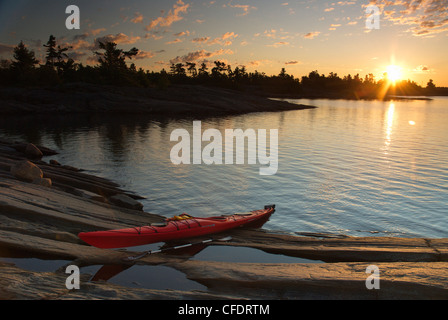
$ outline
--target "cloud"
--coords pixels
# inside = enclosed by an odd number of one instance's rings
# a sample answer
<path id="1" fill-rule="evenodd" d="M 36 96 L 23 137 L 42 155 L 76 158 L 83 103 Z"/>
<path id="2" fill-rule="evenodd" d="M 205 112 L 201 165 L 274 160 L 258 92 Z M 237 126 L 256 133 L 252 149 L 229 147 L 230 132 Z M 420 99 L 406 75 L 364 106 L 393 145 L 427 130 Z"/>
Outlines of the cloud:
<path id="1" fill-rule="evenodd" d="M 82 34 L 73 36 L 73 40 L 77 41 L 78 40 L 83 40 L 91 36 L 95 36 L 102 32 L 106 31 L 106 29 L 104 28 L 100 28 L 98 29 L 92 29 L 87 31 Z"/>
<path id="2" fill-rule="evenodd" d="M 294 60 L 294 61 L 285 62 L 285 65 L 292 65 L 301 64 L 301 62 L 299 61 Z"/>
<path id="3" fill-rule="evenodd" d="M 127 36 L 127 35 L 123 33 L 119 33 L 115 35 L 110 34 L 99 38 L 96 38 L 94 42 L 95 44 L 95 48 L 99 48 L 99 42 L 105 43 L 106 42 L 113 42 L 117 44 L 132 44 L 136 42 L 141 39 L 139 36 L 134 37 L 130 36 Z"/>
<path id="4" fill-rule="evenodd" d="M 209 52 L 205 50 L 201 50 L 193 52 L 188 53 L 188 54 L 183 56 L 179 56 L 171 60 L 170 61 L 171 64 L 190 62 L 201 60 L 221 55 L 231 55 L 234 53 L 233 51 L 228 49 L 224 50 L 225 49 L 221 49 L 213 52 Z"/>
<path id="5" fill-rule="evenodd" d="M 232 40 L 238 37 L 238 35 L 233 32 L 227 32 L 222 35 L 212 40 L 211 39 L 210 37 L 201 37 L 192 39 L 193 44 L 194 43 L 200 43 L 204 44 L 213 45 L 218 44 L 227 46 L 232 44 Z"/>
<path id="6" fill-rule="evenodd" d="M 185 4 L 182 0 L 178 0 L 171 10 L 168 13 L 165 17 L 159 17 L 154 20 L 147 26 L 146 27 L 146 31 L 148 31 L 152 30 L 158 26 L 163 27 L 167 27 L 171 26 L 175 22 L 183 20 L 183 17 L 180 15 L 187 13 L 188 9 L 190 6 L 190 4 Z"/>
<path id="7" fill-rule="evenodd" d="M 197 43 L 205 43 L 209 41 L 210 39 L 210 37 L 198 37 L 200 38 L 196 38 L 192 39 L 192 42 Z"/>
<path id="8" fill-rule="evenodd" d="M 134 58 L 134 59 L 139 60 L 151 58 L 155 56 L 156 54 L 150 51 L 139 51 L 139 52 Z"/>
<path id="9" fill-rule="evenodd" d="M 165 38 L 162 36 L 158 35 L 155 33 L 149 33 L 147 34 L 146 34 L 144 38 L 147 39 L 159 40 Z"/>
<path id="10" fill-rule="evenodd" d="M 341 24 L 331 24 L 329 30 L 336 30 L 336 28 L 341 26 Z"/>
<path id="11" fill-rule="evenodd" d="M 184 31 L 174 34 L 174 36 L 179 37 L 185 36 L 189 36 L 190 34 L 191 33 L 187 30 L 185 31 Z"/>
<path id="12" fill-rule="evenodd" d="M 267 38 L 276 39 L 285 40 L 293 38 L 293 36 L 291 36 L 289 32 L 283 30 L 285 29 L 281 28 L 280 29 L 276 30 L 278 29 L 265 30 L 263 34 L 263 36 Z M 254 36 L 259 36 L 262 34 L 257 34 Z"/>
<path id="13" fill-rule="evenodd" d="M 174 44 L 183 42 L 183 40 L 179 38 L 176 39 L 172 41 L 166 42 L 166 44 Z"/>
<path id="14" fill-rule="evenodd" d="M 89 65 L 94 65 L 98 64 L 98 58 L 93 56 L 89 56 L 88 58 L 87 56 L 86 63 Z"/>
<path id="15" fill-rule="evenodd" d="M 267 45 L 267 46 L 277 48 L 283 46 L 287 46 L 291 43 L 282 41 L 280 42 L 278 42 L 271 45 Z"/>
<path id="16" fill-rule="evenodd" d="M 143 19 L 144 19 L 143 15 L 141 13 L 137 12 L 136 14 L 135 12 L 135 16 L 132 20 L 131 18 L 131 22 L 136 24 L 141 23 L 143 23 Z"/>
<path id="17" fill-rule="evenodd" d="M 350 5 L 355 4 L 355 1 L 341 1 L 337 2 L 337 4 L 342 6 L 346 5 Z"/>
<path id="18" fill-rule="evenodd" d="M 237 15 L 240 16 L 245 16 L 249 14 L 251 10 L 256 10 L 257 8 L 253 6 L 247 5 L 236 4 L 232 4 L 231 1 L 226 5 L 225 3 L 223 6 L 224 8 L 227 7 L 242 9 L 243 11 L 243 13 Z"/>
<path id="19" fill-rule="evenodd" d="M 323 11 L 327 12 L 330 12 L 334 10 L 334 8 L 332 7 L 331 8 L 327 8 Z"/>
<path id="20" fill-rule="evenodd" d="M 100 28 L 98 29 L 94 29 L 89 31 L 90 35 L 95 36 L 102 32 L 106 31 L 106 29 L 104 28 Z"/>
<path id="21" fill-rule="evenodd" d="M 269 38 L 276 38 L 276 36 L 277 30 L 273 29 L 269 30 L 265 30 L 264 35 Z"/>
<path id="22" fill-rule="evenodd" d="M 226 32 L 221 36 L 216 38 L 211 41 L 208 42 L 209 45 L 219 44 L 224 45 L 228 45 L 232 43 L 230 40 L 238 37 L 238 34 L 236 34 L 233 32 Z M 228 41 L 225 41 L 226 40 Z"/>
<path id="23" fill-rule="evenodd" d="M 7 53 L 5 54 L 9 54 L 13 52 L 14 47 L 13 45 L 9 45 L 3 44 L 0 43 L 0 54 Z"/>
<path id="24" fill-rule="evenodd" d="M 221 37 L 223 40 L 231 38 L 235 38 L 238 37 L 238 34 L 236 34 L 233 32 L 228 32 L 224 34 Z"/>
<path id="25" fill-rule="evenodd" d="M 426 65 L 421 65 L 417 67 L 413 70 L 412 71 L 416 73 L 427 73 L 431 71 L 429 67 Z"/>
<path id="26" fill-rule="evenodd" d="M 265 65 L 273 62 L 271 60 L 263 59 L 261 60 L 257 60 L 249 61 L 248 63 L 249 67 L 257 67 L 263 65 Z"/>
<path id="27" fill-rule="evenodd" d="M 95 44 L 92 44 L 92 43 L 82 39 L 80 39 L 78 40 L 73 42 L 65 45 L 63 46 L 70 46 L 72 50 L 92 50 L 95 48 Z"/>
<path id="28" fill-rule="evenodd" d="M 262 64 L 262 61 L 258 60 L 254 60 L 256 61 L 250 61 L 249 64 L 251 66 L 258 66 Z"/>
<path id="29" fill-rule="evenodd" d="M 378 6 L 383 14 L 383 18 L 397 25 L 405 25 L 409 26 L 407 31 L 416 36 L 434 36 L 439 33 L 444 33 L 448 32 L 448 18 L 447 16 L 448 0 L 397 0 L 393 1 L 389 0 L 371 0 L 370 4 Z"/>
<path id="30" fill-rule="evenodd" d="M 85 52 L 67 52 L 67 56 L 72 59 L 76 61 L 78 61 L 85 57 L 88 54 Z"/>
<path id="31" fill-rule="evenodd" d="M 318 36 L 321 32 L 317 31 L 313 32 L 310 32 L 304 35 L 303 37 L 306 39 L 313 39 Z"/>

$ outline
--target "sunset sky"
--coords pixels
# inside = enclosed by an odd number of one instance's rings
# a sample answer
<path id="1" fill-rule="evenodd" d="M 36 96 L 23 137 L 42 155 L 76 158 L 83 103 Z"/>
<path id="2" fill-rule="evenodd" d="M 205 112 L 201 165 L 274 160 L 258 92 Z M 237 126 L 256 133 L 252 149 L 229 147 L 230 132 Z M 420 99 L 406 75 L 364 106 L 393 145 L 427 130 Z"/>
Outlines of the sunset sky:
<path id="1" fill-rule="evenodd" d="M 448 0 L 367 1 L 363 0 L 334 1 L 306 0 L 297 1 L 243 0 L 208 1 L 202 0 L 75 1 L 28 1 L 22 0 L 8 1 L 0 0 L 0 58 L 11 59 L 12 49 L 22 40 L 35 51 L 38 59 L 44 60 L 45 49 L 42 45 L 46 43 L 50 34 L 54 34 L 60 44 L 73 46 L 71 56 L 85 64 L 96 64 L 93 53 L 97 48 L 98 41 L 108 39 L 118 43 L 121 48 L 129 49 L 135 46 L 142 51 L 135 61 L 136 67 L 157 71 L 163 68 L 167 70 L 172 62 L 207 62 L 211 65 L 217 59 L 234 66 L 245 65 L 249 71 L 257 70 L 269 75 L 278 74 L 282 67 L 298 78 L 314 70 L 324 73 L 335 72 L 340 76 L 359 73 L 362 77 L 372 72 L 378 80 L 390 65 L 397 65 L 403 79 L 411 79 L 424 86 L 432 78 L 437 86 L 448 86 Z M 81 13 L 81 30 L 68 30 L 65 26 L 66 15 L 65 8 L 71 4 L 79 6 Z M 372 3 L 381 9 L 380 30 L 367 30 L 366 25 L 366 7 Z"/>

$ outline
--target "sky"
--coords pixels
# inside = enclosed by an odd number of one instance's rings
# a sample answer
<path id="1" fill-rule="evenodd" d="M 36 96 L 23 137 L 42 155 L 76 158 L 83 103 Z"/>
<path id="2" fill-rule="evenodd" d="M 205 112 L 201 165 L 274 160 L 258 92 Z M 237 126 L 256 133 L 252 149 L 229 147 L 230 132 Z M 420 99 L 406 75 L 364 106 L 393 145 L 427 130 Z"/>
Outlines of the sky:
<path id="1" fill-rule="evenodd" d="M 301 77 L 314 70 L 327 75 L 333 71 L 340 76 L 360 74 L 362 78 L 371 72 L 379 80 L 390 65 L 397 65 L 401 79 L 409 79 L 423 86 L 432 78 L 437 86 L 448 86 L 448 0 L 357 0 L 335 1 L 311 0 L 214 0 L 150 0 L 120 1 L 112 0 L 78 1 L 0 0 L 0 59 L 11 59 L 13 47 L 22 41 L 35 52 L 38 59 L 44 62 L 45 50 L 43 46 L 51 34 L 56 37 L 58 44 L 72 46 L 70 56 L 78 62 L 93 65 L 97 64 L 93 51 L 98 50 L 98 41 L 111 40 L 126 50 L 135 47 L 141 51 L 133 62 L 139 67 L 152 71 L 169 70 L 171 63 L 195 62 L 199 65 L 204 62 L 211 66 L 216 59 L 235 67 L 243 65 L 251 72 L 256 70 L 271 75 L 279 74 L 282 68 L 296 77 Z M 65 22 L 69 15 L 65 13 L 68 5 L 77 5 L 80 10 L 80 30 L 67 30 Z M 367 29 L 365 20 L 374 18 L 365 9 L 370 5 L 375 5 L 379 10 L 379 29 Z"/>

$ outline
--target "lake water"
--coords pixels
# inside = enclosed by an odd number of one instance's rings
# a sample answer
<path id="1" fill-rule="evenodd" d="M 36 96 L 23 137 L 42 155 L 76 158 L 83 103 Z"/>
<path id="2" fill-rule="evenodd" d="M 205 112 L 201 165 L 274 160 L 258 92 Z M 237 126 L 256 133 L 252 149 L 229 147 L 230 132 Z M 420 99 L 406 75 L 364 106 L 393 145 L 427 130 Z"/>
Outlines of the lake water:
<path id="1" fill-rule="evenodd" d="M 0 118 L 0 136 L 29 141 L 59 150 L 60 154 L 51 158 L 65 164 L 82 168 L 91 173 L 112 179 L 127 189 L 146 197 L 143 202 L 146 211 L 170 217 L 185 212 L 197 216 L 208 216 L 260 209 L 266 204 L 276 203 L 277 211 L 263 228 L 283 232 L 321 232 L 340 233 L 356 236 L 448 237 L 448 99 L 437 97 L 430 101 L 399 101 L 289 100 L 293 102 L 315 105 L 319 109 L 270 113 L 262 113 L 216 118 L 201 119 L 203 129 L 214 128 L 224 133 L 225 129 L 279 129 L 279 166 L 277 174 L 272 176 L 260 176 L 259 171 L 260 165 L 173 165 L 169 154 L 176 142 L 170 142 L 170 136 L 174 129 L 186 129 L 191 132 L 194 119 L 161 119 L 138 117 L 65 116 L 52 119 L 38 118 Z"/>

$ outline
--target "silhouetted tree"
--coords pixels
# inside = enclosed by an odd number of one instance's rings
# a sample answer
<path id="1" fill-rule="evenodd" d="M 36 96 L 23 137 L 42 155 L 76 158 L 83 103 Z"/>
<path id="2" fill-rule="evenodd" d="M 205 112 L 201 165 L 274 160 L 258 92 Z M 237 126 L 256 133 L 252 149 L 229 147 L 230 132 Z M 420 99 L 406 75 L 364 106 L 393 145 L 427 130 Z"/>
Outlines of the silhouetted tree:
<path id="1" fill-rule="evenodd" d="M 279 76 L 281 78 L 285 78 L 289 75 L 286 73 L 286 69 L 284 68 L 282 68 L 280 73 Z"/>
<path id="2" fill-rule="evenodd" d="M 128 51 L 126 51 L 117 48 L 117 44 L 113 42 L 99 42 L 99 48 L 105 51 L 103 52 L 94 51 L 95 55 L 97 55 L 99 64 L 101 68 L 111 70 L 126 70 L 127 68 L 125 60 L 128 58 L 131 59 L 138 54 L 139 50 L 135 47 Z"/>
<path id="3" fill-rule="evenodd" d="M 48 41 L 46 45 L 42 45 L 47 48 L 46 63 L 47 67 L 48 66 L 54 67 L 57 59 L 58 58 L 58 54 L 56 50 L 56 38 L 52 35 L 51 34 Z"/>
<path id="4" fill-rule="evenodd" d="M 145 87 L 154 86 L 162 89 L 172 84 L 195 84 L 210 85 L 241 90 L 254 91 L 266 95 L 290 95 L 305 97 L 322 97 L 360 99 L 382 98 L 388 94 L 408 95 L 435 94 L 443 94 L 448 95 L 448 90 L 443 88 L 437 88 L 431 78 L 425 88 L 410 80 L 397 81 L 392 89 L 385 73 L 382 79 L 377 80 L 371 73 L 362 78 L 359 74 L 340 77 L 337 73 L 331 72 L 327 76 L 315 70 L 300 79 L 288 74 L 285 68 L 281 69 L 279 74 L 270 76 L 256 70 L 248 73 L 245 66 L 238 66 L 234 69 L 223 61 L 214 61 L 214 66 L 210 72 L 206 61 L 201 62 L 199 69 L 196 62 L 173 63 L 168 74 L 164 69 L 160 72 L 148 71 L 138 68 L 133 62 L 128 68 L 126 59 L 133 59 L 140 51 L 136 48 L 127 51 L 117 48 L 117 44 L 113 42 L 98 42 L 99 50 L 94 52 L 100 66 L 85 66 L 70 59 L 67 53 L 70 47 L 66 48 L 58 45 L 55 37 L 50 35 L 48 41 L 44 46 L 46 49 L 45 64 L 36 67 L 39 63 L 33 51 L 27 48 L 22 41 L 14 50 L 14 59 L 0 61 L 0 84 L 5 85 L 17 84 L 24 85 L 51 85 L 74 81 L 94 83 L 109 83 L 121 85 L 141 86 Z"/>
<path id="5" fill-rule="evenodd" d="M 371 73 L 369 73 L 369 74 L 365 76 L 364 81 L 365 85 L 366 83 L 370 83 L 373 84 L 375 82 L 375 78 L 373 74 Z"/>
<path id="6" fill-rule="evenodd" d="M 208 68 L 206 64 L 207 63 L 202 63 L 200 68 L 199 70 L 199 74 L 203 76 L 204 75 L 208 75 Z"/>
<path id="7" fill-rule="evenodd" d="M 39 62 L 35 57 L 35 53 L 31 50 L 30 50 L 24 45 L 23 41 L 21 41 L 18 46 L 14 48 L 14 52 L 13 56 L 15 60 L 15 61 L 12 62 L 11 67 L 15 70 L 19 72 L 22 72 L 31 70 L 35 68 L 35 67 Z"/>
<path id="8" fill-rule="evenodd" d="M 436 88 L 435 83 L 434 85 L 433 79 L 430 79 L 428 83 L 427 84 L 426 88 L 430 90 L 432 90 Z"/>
<path id="9" fill-rule="evenodd" d="M 215 78 L 220 78 L 223 76 L 222 72 L 224 72 L 227 68 L 225 63 L 220 61 L 214 61 L 215 66 L 212 70 L 212 76 Z"/>
<path id="10" fill-rule="evenodd" d="M 172 75 L 181 76 L 186 76 L 186 70 L 183 63 L 179 63 L 175 64 L 173 62 L 170 68 L 170 71 Z"/>
<path id="11" fill-rule="evenodd" d="M 234 69 L 233 74 L 234 80 L 238 82 L 242 81 L 247 75 L 246 70 L 245 72 L 245 68 L 243 65 L 241 68 L 238 66 Z"/>
<path id="12" fill-rule="evenodd" d="M 0 59 L 0 69 L 9 69 L 11 67 L 12 61 L 5 59 Z"/>
<path id="13" fill-rule="evenodd" d="M 232 80 L 234 76 L 233 69 L 232 71 L 231 65 L 227 65 L 227 68 L 226 69 L 228 78 Z"/>
<path id="14" fill-rule="evenodd" d="M 437 93 L 437 89 L 435 83 L 434 85 L 433 79 L 430 79 L 427 84 L 425 92 L 428 95 L 433 95 Z"/>
<path id="15" fill-rule="evenodd" d="M 188 62 L 186 62 L 187 69 L 192 77 L 196 77 L 197 75 L 196 63 Z"/>
<path id="16" fill-rule="evenodd" d="M 46 62 L 46 66 L 54 70 L 56 68 L 59 76 L 63 76 L 63 74 L 72 71 L 75 67 L 75 63 L 73 59 L 70 59 L 66 53 L 72 47 L 62 47 L 56 43 L 56 38 L 52 35 L 50 35 L 48 42 L 43 46 L 47 48 Z"/>

